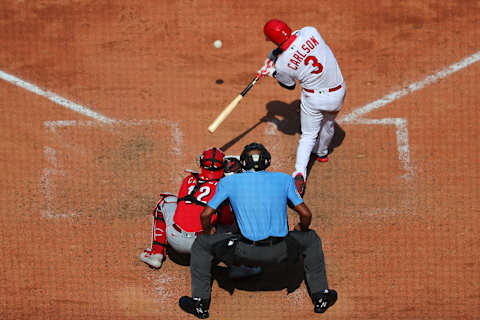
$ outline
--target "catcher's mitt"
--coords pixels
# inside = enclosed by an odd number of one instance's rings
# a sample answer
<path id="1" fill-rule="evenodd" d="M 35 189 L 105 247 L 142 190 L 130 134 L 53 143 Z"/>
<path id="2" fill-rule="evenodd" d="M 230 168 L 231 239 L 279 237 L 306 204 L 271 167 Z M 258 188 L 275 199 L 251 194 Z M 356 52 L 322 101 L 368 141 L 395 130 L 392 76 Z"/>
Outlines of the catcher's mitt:
<path id="1" fill-rule="evenodd" d="M 239 159 L 233 156 L 228 156 L 224 158 L 224 171 L 225 175 L 231 175 L 229 174 L 239 173 L 243 171 L 241 163 Z"/>

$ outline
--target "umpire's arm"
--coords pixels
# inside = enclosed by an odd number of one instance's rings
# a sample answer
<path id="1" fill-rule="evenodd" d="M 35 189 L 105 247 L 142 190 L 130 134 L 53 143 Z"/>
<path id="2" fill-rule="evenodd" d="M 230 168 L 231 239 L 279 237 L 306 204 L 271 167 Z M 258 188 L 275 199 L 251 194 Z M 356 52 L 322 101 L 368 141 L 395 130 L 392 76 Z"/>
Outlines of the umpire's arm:
<path id="1" fill-rule="evenodd" d="M 204 234 L 209 235 L 214 234 L 215 230 L 211 225 L 211 218 L 213 214 L 216 210 L 207 205 L 201 213 L 200 215 L 200 219 L 203 231 Z"/>
<path id="2" fill-rule="evenodd" d="M 303 231 L 308 230 L 311 223 L 312 218 L 312 214 L 311 212 L 304 202 L 303 202 L 293 208 L 299 214 L 300 222 L 293 228 L 298 231 Z"/>

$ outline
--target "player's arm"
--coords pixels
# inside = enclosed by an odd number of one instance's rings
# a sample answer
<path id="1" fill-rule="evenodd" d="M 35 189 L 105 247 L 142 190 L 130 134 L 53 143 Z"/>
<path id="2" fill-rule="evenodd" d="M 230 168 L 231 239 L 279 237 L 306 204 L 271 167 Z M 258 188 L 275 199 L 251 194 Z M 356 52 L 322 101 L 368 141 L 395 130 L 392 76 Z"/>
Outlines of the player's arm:
<path id="1" fill-rule="evenodd" d="M 302 202 L 302 203 L 294 207 L 294 210 L 299 214 L 300 222 L 293 228 L 298 231 L 303 231 L 308 230 L 311 223 L 312 218 L 312 214 L 311 212 L 304 202 Z"/>
<path id="2" fill-rule="evenodd" d="M 200 215 L 200 220 L 204 234 L 209 235 L 215 233 L 215 228 L 212 228 L 211 221 L 212 216 L 219 207 L 228 197 L 228 196 L 223 185 L 224 180 L 222 178 L 218 184 L 214 195 L 207 205 L 203 210 Z"/>
<path id="3" fill-rule="evenodd" d="M 296 85 L 295 83 L 291 86 L 286 85 L 277 79 L 278 84 L 282 87 L 289 90 L 294 90 Z"/>
<path id="4" fill-rule="evenodd" d="M 177 196 L 179 198 L 181 198 L 187 195 L 188 194 L 188 190 L 189 186 L 190 186 L 188 182 L 191 177 L 194 177 L 191 175 L 187 175 L 189 176 L 185 177 L 183 181 Z"/>
<path id="5" fill-rule="evenodd" d="M 297 213 L 299 215 L 300 221 L 294 228 L 296 231 L 308 230 L 311 223 L 312 218 L 312 214 L 310 210 L 306 205 L 295 187 L 295 183 L 293 178 L 289 177 L 287 189 L 287 196 L 289 200 L 290 200 L 294 207 L 293 208 Z"/>
<path id="6" fill-rule="evenodd" d="M 235 221 L 234 215 L 229 201 L 227 200 L 220 205 L 221 206 L 217 209 L 217 213 L 218 217 L 217 222 L 223 225 L 232 225 Z"/>
<path id="7" fill-rule="evenodd" d="M 215 230 L 216 229 L 212 228 L 211 221 L 212 216 L 215 212 L 217 210 L 207 205 L 203 210 L 200 215 L 200 220 L 202 227 L 203 232 L 208 235 L 213 234 Z"/>
<path id="8" fill-rule="evenodd" d="M 275 78 L 279 84 L 281 86 L 286 89 L 291 90 L 295 89 L 296 83 L 295 79 L 291 77 L 288 73 L 281 70 L 282 69 L 277 68 L 275 75 Z"/>

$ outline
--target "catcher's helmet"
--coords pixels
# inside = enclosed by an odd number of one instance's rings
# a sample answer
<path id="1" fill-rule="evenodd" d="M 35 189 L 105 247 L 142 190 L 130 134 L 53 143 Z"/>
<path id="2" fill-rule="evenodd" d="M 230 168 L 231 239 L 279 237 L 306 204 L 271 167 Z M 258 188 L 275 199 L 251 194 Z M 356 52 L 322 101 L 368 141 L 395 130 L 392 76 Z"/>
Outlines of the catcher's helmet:
<path id="1" fill-rule="evenodd" d="M 264 33 L 266 37 L 279 46 L 285 42 L 291 35 L 292 31 L 290 27 L 284 22 L 278 19 L 272 19 L 265 24 L 264 29 Z"/>
<path id="2" fill-rule="evenodd" d="M 240 160 L 244 169 L 247 170 L 253 169 L 257 171 L 265 170 L 270 164 L 271 156 L 267 149 L 261 144 L 255 142 L 245 146 L 243 151 L 240 157 Z M 250 154 L 253 149 L 259 151 L 259 154 Z"/>
<path id="3" fill-rule="evenodd" d="M 243 169 L 243 167 L 239 159 L 233 156 L 226 156 L 228 157 L 224 157 L 224 162 L 225 166 L 224 171 L 225 175 L 228 175 L 236 173 L 241 173 Z"/>
<path id="4" fill-rule="evenodd" d="M 208 179 L 219 179 L 223 176 L 224 172 L 224 156 L 223 152 L 219 149 L 215 148 L 211 148 L 206 150 L 201 154 L 200 159 L 201 175 Z"/>

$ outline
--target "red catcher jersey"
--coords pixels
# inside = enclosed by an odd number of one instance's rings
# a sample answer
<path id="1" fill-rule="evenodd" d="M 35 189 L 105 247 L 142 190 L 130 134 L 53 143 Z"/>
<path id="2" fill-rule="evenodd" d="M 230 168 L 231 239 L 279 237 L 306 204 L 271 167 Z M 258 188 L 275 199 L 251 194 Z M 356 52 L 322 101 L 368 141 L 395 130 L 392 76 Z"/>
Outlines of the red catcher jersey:
<path id="1" fill-rule="evenodd" d="M 174 216 L 174 223 L 187 232 L 198 232 L 202 231 L 200 220 L 200 215 L 204 208 L 203 206 L 193 203 L 190 201 L 180 201 L 177 206 Z M 213 180 L 203 183 L 199 189 L 194 195 L 197 200 L 207 204 L 215 193 L 218 182 L 218 180 Z M 213 214 L 211 222 L 214 226 L 218 221 L 223 224 L 232 224 L 234 221 L 233 214 L 229 205 L 227 204 L 220 207 L 221 216 L 219 220 L 217 214 Z M 179 199 L 189 194 L 194 189 L 197 184 L 197 179 L 191 174 L 185 178 L 181 186 L 178 196 Z"/>

